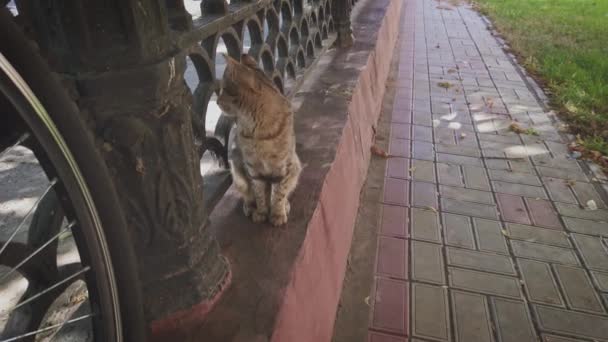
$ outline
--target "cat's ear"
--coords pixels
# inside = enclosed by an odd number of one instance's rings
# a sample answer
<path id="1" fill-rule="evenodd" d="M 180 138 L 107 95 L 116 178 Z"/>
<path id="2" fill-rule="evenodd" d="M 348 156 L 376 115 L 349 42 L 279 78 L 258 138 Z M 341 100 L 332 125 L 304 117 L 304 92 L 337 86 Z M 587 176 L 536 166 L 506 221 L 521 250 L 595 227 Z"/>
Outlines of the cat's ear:
<path id="1" fill-rule="evenodd" d="M 257 63 L 253 57 L 247 54 L 242 54 L 241 57 L 241 63 L 251 68 L 256 69 L 258 68 L 258 64 Z"/>
<path id="2" fill-rule="evenodd" d="M 233 58 L 226 53 L 221 53 L 221 54 L 225 60 L 227 64 L 232 66 L 239 63 L 238 62 L 238 61 Z"/>

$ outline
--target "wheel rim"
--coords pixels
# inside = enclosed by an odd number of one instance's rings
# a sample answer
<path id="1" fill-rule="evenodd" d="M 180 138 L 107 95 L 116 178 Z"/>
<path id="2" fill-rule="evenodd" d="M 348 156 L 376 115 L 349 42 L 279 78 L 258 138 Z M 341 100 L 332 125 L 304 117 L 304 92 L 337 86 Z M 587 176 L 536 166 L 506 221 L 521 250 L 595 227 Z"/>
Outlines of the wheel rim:
<path id="1" fill-rule="evenodd" d="M 67 327 L 89 322 L 95 341 L 122 341 L 119 298 L 109 252 L 101 222 L 85 180 L 64 140 L 43 106 L 29 87 L 7 60 L 0 53 L 0 73 L 4 74 L 0 81 L 0 95 L 10 100 L 23 120 L 27 114 L 34 115 L 28 120 L 38 120 L 51 137 L 56 149 L 60 151 L 63 168 L 69 170 L 69 177 L 76 186 L 78 193 L 66 191 L 62 175 L 57 174 L 55 160 L 48 159 L 34 132 L 28 131 L 21 135 L 11 147 L 0 151 L 0 168 L 4 159 L 27 146 L 32 149 L 49 181 L 42 193 L 18 223 L 2 226 L 3 213 L 0 209 L 0 264 L 4 264 L 4 269 L 0 271 L 0 298 L 3 290 L 14 288 L 15 278 L 21 276 L 27 280 L 26 289 L 16 302 L 0 301 L 0 342 L 17 341 L 35 341 L 44 340 L 44 334 L 57 334 Z M 70 313 L 67 309 L 65 317 L 59 315 L 58 320 L 53 321 L 53 314 L 66 293 L 76 294 L 87 293 L 89 298 L 80 303 L 87 303 L 90 312 L 86 313 L 86 304 L 81 304 Z M 61 265 L 57 253 L 62 243 L 67 244 L 69 232 L 78 255 L 78 262 Z M 72 202 L 76 199 L 81 200 L 86 212 L 75 210 Z M 82 280 L 86 286 L 86 290 L 70 288 Z M 27 232 L 26 242 L 19 242 L 18 235 Z M 0 178 L 0 194 L 4 185 Z"/>

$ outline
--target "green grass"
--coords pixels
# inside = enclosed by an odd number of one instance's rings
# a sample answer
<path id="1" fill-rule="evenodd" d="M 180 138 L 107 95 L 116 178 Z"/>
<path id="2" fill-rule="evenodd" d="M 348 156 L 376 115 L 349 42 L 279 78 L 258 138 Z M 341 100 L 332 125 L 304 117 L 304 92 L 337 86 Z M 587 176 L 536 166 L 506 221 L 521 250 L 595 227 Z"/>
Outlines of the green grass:
<path id="1" fill-rule="evenodd" d="M 553 104 L 571 126 L 576 133 L 580 133 L 587 144 L 608 154 L 608 74 L 608 0 L 474 0 L 482 12 L 490 17 L 498 30 L 509 42 L 511 47 L 529 71 L 543 80 L 544 85 L 550 89 Z"/>

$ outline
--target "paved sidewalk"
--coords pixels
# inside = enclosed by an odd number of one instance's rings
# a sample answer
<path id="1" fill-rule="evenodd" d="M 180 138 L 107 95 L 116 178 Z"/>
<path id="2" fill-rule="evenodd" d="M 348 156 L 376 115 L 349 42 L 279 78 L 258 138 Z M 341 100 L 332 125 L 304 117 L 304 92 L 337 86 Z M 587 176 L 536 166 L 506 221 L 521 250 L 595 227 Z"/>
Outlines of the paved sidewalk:
<path id="1" fill-rule="evenodd" d="M 382 219 L 379 238 L 369 337 L 370 342 L 426 341 L 570 342 L 577 341 L 608 341 L 608 253 L 602 235 L 608 235 L 608 211 L 596 185 L 576 161 L 567 158 L 566 143 L 520 74 L 481 18 L 467 6 L 454 6 L 434 0 L 404 0 L 406 5 L 402 26 L 398 87 L 391 122 L 390 154 L 398 156 L 387 161 Z M 514 120 L 531 134 L 514 134 L 508 127 Z M 584 210 L 591 199 L 598 210 Z"/>

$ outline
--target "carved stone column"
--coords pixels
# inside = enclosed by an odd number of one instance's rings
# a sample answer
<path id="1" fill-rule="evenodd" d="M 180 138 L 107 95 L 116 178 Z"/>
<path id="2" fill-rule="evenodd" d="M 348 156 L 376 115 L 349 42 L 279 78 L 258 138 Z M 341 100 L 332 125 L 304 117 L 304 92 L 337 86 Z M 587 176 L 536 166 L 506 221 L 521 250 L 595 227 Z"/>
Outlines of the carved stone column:
<path id="1" fill-rule="evenodd" d="M 336 46 L 342 48 L 351 46 L 354 42 L 354 38 L 351 25 L 351 20 L 352 4 L 351 0 L 333 0 L 332 5 L 332 15 L 334 19 L 336 32 L 337 32 Z"/>
<path id="2" fill-rule="evenodd" d="M 30 30 L 53 69 L 62 75 L 66 86 L 88 121 L 112 175 L 135 244 L 134 248 L 139 258 L 139 272 L 146 302 L 145 312 L 148 320 L 153 321 L 212 298 L 219 290 L 229 271 L 226 261 L 219 253 L 219 247 L 206 229 L 206 215 L 203 208 L 203 186 L 198 155 L 194 144 L 192 122 L 192 97 L 183 79 L 187 56 L 172 45 L 167 9 L 159 0 L 130 0 L 80 1 L 39 0 L 19 2 L 21 12 L 31 25 Z M 185 12 L 178 6 L 168 6 L 172 14 L 180 15 Z M 190 25 L 186 17 L 179 26 Z"/>

